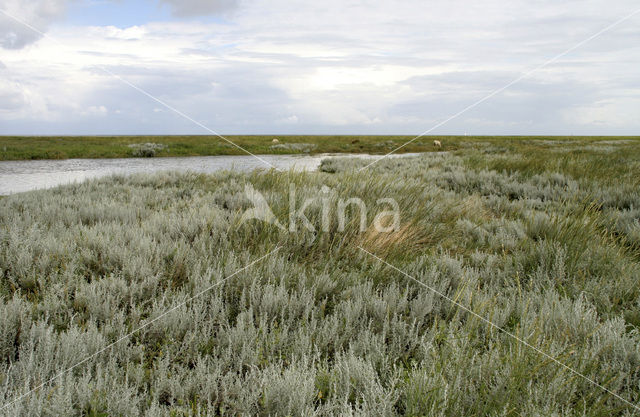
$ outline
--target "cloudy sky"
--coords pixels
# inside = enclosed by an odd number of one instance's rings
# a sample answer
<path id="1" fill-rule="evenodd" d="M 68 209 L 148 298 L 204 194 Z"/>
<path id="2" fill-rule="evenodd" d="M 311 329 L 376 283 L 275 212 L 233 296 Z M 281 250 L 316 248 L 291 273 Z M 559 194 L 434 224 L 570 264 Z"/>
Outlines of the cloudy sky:
<path id="1" fill-rule="evenodd" d="M 206 134 L 205 130 L 104 71 L 109 71 L 219 133 L 320 134 L 332 133 L 419 134 L 556 55 L 576 45 L 616 21 L 640 10 L 638 0 L 458 0 L 363 0 L 0 0 L 0 8 L 43 32 L 45 37 L 0 13 L 0 134 Z M 627 20 L 436 130 L 433 134 L 640 134 L 640 12 Z"/>

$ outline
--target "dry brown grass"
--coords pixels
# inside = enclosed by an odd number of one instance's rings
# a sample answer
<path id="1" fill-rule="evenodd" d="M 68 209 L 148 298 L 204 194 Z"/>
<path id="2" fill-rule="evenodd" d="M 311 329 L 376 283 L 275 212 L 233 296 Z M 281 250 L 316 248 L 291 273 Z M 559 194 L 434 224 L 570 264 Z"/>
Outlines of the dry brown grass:
<path id="1" fill-rule="evenodd" d="M 463 218 L 467 218 L 475 222 L 488 221 L 496 217 L 494 213 L 489 209 L 485 205 L 482 197 L 476 194 L 473 194 L 463 199 L 462 203 L 459 207 L 459 211 L 458 215 Z"/>
<path id="2" fill-rule="evenodd" d="M 402 252 L 422 250 L 437 245 L 443 237 L 435 227 L 430 230 L 416 222 L 410 222 L 402 225 L 395 231 L 391 232 L 379 232 L 372 224 L 362 235 L 362 239 L 357 243 L 362 247 L 367 250 L 380 256 L 392 256 L 397 253 Z"/>

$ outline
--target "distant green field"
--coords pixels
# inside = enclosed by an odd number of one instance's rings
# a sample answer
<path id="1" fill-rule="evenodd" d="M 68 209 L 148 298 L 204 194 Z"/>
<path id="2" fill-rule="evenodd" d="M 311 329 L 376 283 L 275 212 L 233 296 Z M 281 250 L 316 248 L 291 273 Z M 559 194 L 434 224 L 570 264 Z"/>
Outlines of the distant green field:
<path id="1" fill-rule="evenodd" d="M 308 136 L 249 135 L 245 136 L 224 136 L 230 141 L 235 143 L 238 147 L 216 136 L 87 136 L 68 137 L 62 136 L 41 137 L 0 136 L 0 160 L 58 159 L 77 158 L 117 158 L 143 156 L 155 156 L 159 157 L 184 156 L 233 155 L 245 153 L 241 148 L 255 154 L 328 153 L 357 153 L 384 154 L 414 138 L 416 136 L 352 136 L 346 135 L 324 136 Z M 440 139 L 445 150 L 458 150 L 467 143 L 479 142 L 497 144 L 503 144 L 512 139 L 546 141 L 568 141 L 595 142 L 605 140 L 639 140 L 639 137 L 534 137 L 478 136 L 424 136 L 402 148 L 397 152 L 423 152 L 435 150 L 432 140 Z M 149 153 L 137 153 L 138 146 L 147 143 L 159 145 Z M 534 146 L 538 148 L 546 146 L 543 141 Z M 280 143 L 273 143 L 274 138 L 278 139 Z"/>

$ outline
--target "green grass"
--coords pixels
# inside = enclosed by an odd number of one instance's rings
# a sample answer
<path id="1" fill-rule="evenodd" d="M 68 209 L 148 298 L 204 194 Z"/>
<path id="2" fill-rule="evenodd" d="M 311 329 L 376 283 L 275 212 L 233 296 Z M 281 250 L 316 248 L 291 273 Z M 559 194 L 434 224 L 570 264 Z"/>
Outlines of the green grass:
<path id="1" fill-rule="evenodd" d="M 361 246 L 636 405 L 640 400 L 640 195 L 639 141 L 538 139 L 449 138 L 445 142 L 451 152 L 380 161 L 367 171 L 357 172 L 367 161 L 337 159 L 324 161 L 318 173 L 259 171 L 251 173 L 223 172 L 213 175 L 174 173 L 114 177 L 0 198 L 0 406 L 6 403 L 281 245 L 279 251 L 198 297 L 5 410 L 0 415 L 141 415 L 158 416 L 215 415 L 436 415 L 455 416 L 518 415 L 632 416 L 634 408 L 362 252 Z M 250 205 L 243 192 L 247 183 L 262 193 L 281 222 L 288 221 L 289 185 L 297 185 L 297 207 L 306 198 L 319 196 L 324 186 L 333 190 L 330 201 L 359 196 L 371 210 L 370 225 L 378 198 L 395 198 L 401 210 L 401 228 L 392 234 L 359 231 L 354 217 L 342 233 L 334 222 L 328 231 L 290 233 L 257 221 L 240 225 L 239 218 Z M 323 213 L 318 203 L 305 212 L 313 224 L 320 225 Z"/>
<path id="2" fill-rule="evenodd" d="M 118 158 L 135 156 L 134 150 L 128 145 L 146 143 L 155 143 L 165 145 L 164 149 L 156 151 L 155 155 L 160 157 L 179 156 L 234 155 L 246 154 L 243 150 L 216 136 L 122 136 L 104 137 L 88 136 L 66 137 L 62 136 L 40 137 L 0 136 L 0 160 L 58 159 L 75 158 Z M 232 135 L 226 137 L 232 142 L 254 154 L 282 154 L 303 152 L 279 147 L 273 148 L 272 138 L 278 138 L 281 144 L 310 144 L 315 147 L 308 151 L 312 153 L 359 153 L 384 154 L 411 140 L 415 136 L 337 136 L 281 136 L 277 135 L 261 136 L 242 136 Z M 475 137 L 453 136 L 437 136 L 443 142 L 444 150 L 458 150 L 471 143 L 489 143 L 501 146 L 520 146 L 520 142 L 549 141 L 553 142 L 578 141 L 582 143 L 621 139 L 632 140 L 639 138 L 621 137 L 503 137 L 481 136 Z M 402 148 L 399 152 L 425 152 L 434 150 L 433 141 L 435 137 L 425 136 Z M 538 144 L 530 147 L 538 149 L 550 145 Z M 506 145 L 515 142 L 519 145 Z"/>

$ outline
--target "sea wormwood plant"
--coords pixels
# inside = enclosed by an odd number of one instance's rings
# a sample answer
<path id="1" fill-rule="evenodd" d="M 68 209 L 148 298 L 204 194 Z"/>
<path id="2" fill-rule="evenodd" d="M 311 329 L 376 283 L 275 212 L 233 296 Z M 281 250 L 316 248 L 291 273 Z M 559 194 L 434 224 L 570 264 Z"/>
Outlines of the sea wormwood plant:
<path id="1" fill-rule="evenodd" d="M 487 152 L 487 146 L 467 146 L 456 152 L 380 161 L 368 171 L 357 171 L 366 161 L 326 161 L 320 173 L 271 172 L 199 174 L 169 173 L 113 177 L 0 198 L 0 403 L 2 416 L 142 415 L 155 416 L 195 415 L 633 415 L 634 409 L 419 284 L 400 275 L 357 248 L 369 249 L 417 280 L 465 306 L 631 402 L 640 401 L 639 256 L 634 240 L 640 196 L 633 192 L 633 176 L 621 174 L 617 183 L 607 180 L 612 169 L 626 170 L 633 165 L 611 168 L 600 163 L 596 151 L 554 153 L 518 152 L 541 146 L 560 148 L 564 145 L 503 142 L 504 153 Z M 379 198 L 395 198 L 401 208 L 401 230 L 387 236 L 360 231 L 357 215 L 349 217 L 342 232 L 336 222 L 327 229 L 290 234 L 262 221 L 240 224 L 241 215 L 250 205 L 243 194 L 246 183 L 262 192 L 276 216 L 285 220 L 288 211 L 287 190 L 295 182 L 300 200 L 318 194 L 324 185 L 336 191 L 335 199 L 356 196 L 373 206 Z M 174 311 L 15 403 L 16 398 L 177 305 Z M 278 244 L 281 250 L 186 303 L 180 304 L 272 250 Z M 320 206 L 307 212 L 313 223 L 322 220 Z M 639 152 L 630 143 L 623 152 Z"/>

